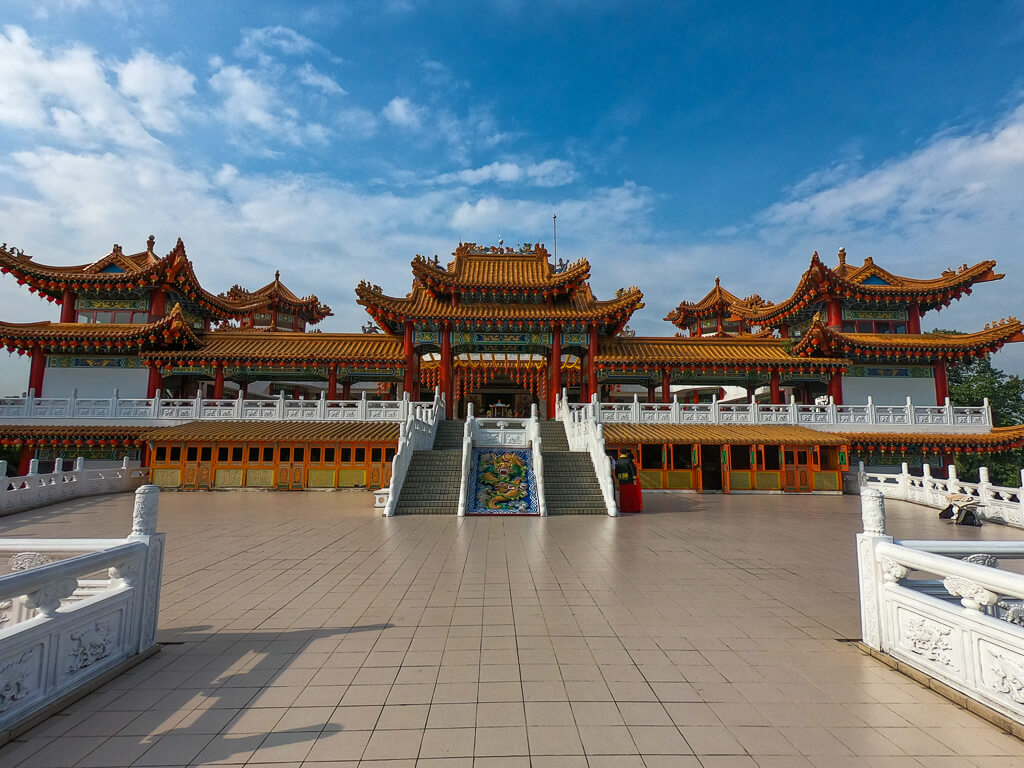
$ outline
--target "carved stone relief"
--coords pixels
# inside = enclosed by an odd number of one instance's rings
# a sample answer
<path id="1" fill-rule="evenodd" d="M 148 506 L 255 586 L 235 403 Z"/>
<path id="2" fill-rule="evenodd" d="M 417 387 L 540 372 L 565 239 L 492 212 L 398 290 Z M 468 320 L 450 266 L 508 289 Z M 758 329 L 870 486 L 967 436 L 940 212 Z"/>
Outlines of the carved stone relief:
<path id="1" fill-rule="evenodd" d="M 948 627 L 918 616 L 909 616 L 903 623 L 902 635 L 908 650 L 930 661 L 936 662 L 959 672 L 953 657 L 954 648 L 951 642 L 952 629 Z"/>
<path id="2" fill-rule="evenodd" d="M 68 635 L 72 645 L 67 655 L 66 672 L 71 673 L 79 671 L 110 655 L 113 649 L 116 638 L 109 619 L 100 619 Z"/>

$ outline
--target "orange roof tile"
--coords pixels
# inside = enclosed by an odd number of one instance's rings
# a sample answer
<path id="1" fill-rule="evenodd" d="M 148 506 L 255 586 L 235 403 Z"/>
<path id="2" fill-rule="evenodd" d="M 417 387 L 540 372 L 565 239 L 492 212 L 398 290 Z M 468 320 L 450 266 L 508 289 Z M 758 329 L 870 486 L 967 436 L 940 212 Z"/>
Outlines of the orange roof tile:
<path id="1" fill-rule="evenodd" d="M 794 356 L 788 351 L 790 344 L 789 340 L 747 335 L 743 336 L 715 337 L 619 337 L 603 340 L 597 358 L 598 365 L 640 365 L 649 364 L 690 365 L 732 365 L 801 366 L 807 362 Z M 844 366 L 848 361 L 841 359 L 815 358 L 814 365 Z"/>
<path id="2" fill-rule="evenodd" d="M 225 421 L 194 421 L 179 425 L 150 429 L 144 433 L 145 439 L 156 442 L 251 440 L 256 441 L 287 441 L 368 442 L 397 442 L 400 425 L 396 422 L 301 422 L 297 421 L 253 422 Z"/>
<path id="3" fill-rule="evenodd" d="M 86 425 L 45 425 L 5 424 L 0 426 L 0 444 L 20 443 L 32 440 L 37 441 L 73 441 L 100 440 L 124 442 L 138 440 L 151 428 L 142 426 Z"/>
<path id="4" fill-rule="evenodd" d="M 612 423 L 606 423 L 603 427 L 606 444 L 703 444 L 708 445 L 727 444 L 738 445 L 761 444 L 797 445 L 843 445 L 849 442 L 846 435 L 824 432 L 796 426 L 684 425 Z"/>
<path id="5" fill-rule="evenodd" d="M 997 427 L 986 433 L 847 433 L 845 437 L 853 449 L 865 450 L 868 446 L 893 448 L 926 446 L 933 449 L 947 447 L 954 449 L 972 448 L 986 452 L 1000 451 L 1024 446 L 1024 424 L 1004 427 Z"/>
<path id="6" fill-rule="evenodd" d="M 519 250 L 508 248 L 482 248 L 472 243 L 463 243 L 453 252 L 454 260 L 444 269 L 418 254 L 412 263 L 413 275 L 431 288 L 457 292 L 473 289 L 496 291 L 504 290 L 565 292 L 590 276 L 590 266 L 585 258 L 570 264 L 563 272 L 556 272 L 543 245 L 528 245 Z"/>
<path id="7" fill-rule="evenodd" d="M 743 299 L 739 298 L 720 286 L 720 277 L 715 277 L 715 286 L 707 295 L 697 302 L 682 301 L 674 310 L 670 311 L 664 319 L 681 328 L 687 328 L 696 321 L 702 318 L 714 316 L 721 314 L 726 317 L 736 315 L 735 307 L 742 307 L 744 312 L 753 311 L 768 304 L 756 294 Z"/>
<path id="8" fill-rule="evenodd" d="M 404 364 L 403 344 L 401 339 L 382 334 L 298 333 L 230 330 L 208 332 L 201 337 L 201 347 L 188 353 L 189 358 L 215 361 L 234 360 L 259 361 L 326 361 L 369 362 L 397 365 Z M 143 355 L 155 359 L 167 359 L 179 357 L 174 353 L 157 353 Z"/>

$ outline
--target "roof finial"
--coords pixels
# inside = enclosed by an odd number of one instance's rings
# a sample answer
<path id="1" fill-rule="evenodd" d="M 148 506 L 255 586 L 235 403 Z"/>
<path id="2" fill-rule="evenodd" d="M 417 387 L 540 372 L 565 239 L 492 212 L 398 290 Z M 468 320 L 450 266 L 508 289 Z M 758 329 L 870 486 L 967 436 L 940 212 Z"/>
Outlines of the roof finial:
<path id="1" fill-rule="evenodd" d="M 147 249 L 149 252 L 153 252 L 155 245 L 155 236 L 151 234 L 147 239 Z"/>
<path id="2" fill-rule="evenodd" d="M 838 254 L 839 265 L 845 265 L 846 261 L 846 254 L 845 247 L 840 247 Z"/>
<path id="3" fill-rule="evenodd" d="M 112 249 L 112 253 L 118 254 L 122 254 L 122 249 L 120 245 L 116 243 L 115 242 Z"/>
<path id="4" fill-rule="evenodd" d="M 280 270 L 276 270 L 275 273 L 275 282 L 279 282 L 280 274 Z"/>
<path id="5" fill-rule="evenodd" d="M 715 283 L 716 287 L 719 287 L 720 285 L 720 276 L 716 276 L 715 279 Z"/>

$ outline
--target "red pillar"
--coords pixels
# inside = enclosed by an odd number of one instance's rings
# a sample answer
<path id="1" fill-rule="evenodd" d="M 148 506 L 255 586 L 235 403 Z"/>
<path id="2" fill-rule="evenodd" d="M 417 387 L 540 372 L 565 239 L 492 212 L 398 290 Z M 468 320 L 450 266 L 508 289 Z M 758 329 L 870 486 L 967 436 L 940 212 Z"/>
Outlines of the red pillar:
<path id="1" fill-rule="evenodd" d="M 271 331 L 277 331 L 278 312 L 277 308 L 271 308 Z"/>
<path id="2" fill-rule="evenodd" d="M 154 291 L 151 295 L 149 318 L 149 322 L 153 322 L 164 316 L 166 311 L 166 300 L 167 294 L 165 288 L 161 287 Z"/>
<path id="3" fill-rule="evenodd" d="M 842 308 L 839 298 L 832 298 L 827 301 L 827 326 L 830 328 L 842 328 Z"/>
<path id="4" fill-rule="evenodd" d="M 649 385 L 647 395 L 647 402 L 651 403 L 655 402 L 655 389 L 656 389 L 655 385 Z"/>
<path id="5" fill-rule="evenodd" d="M 664 403 L 671 403 L 670 367 L 666 367 L 662 369 L 662 384 L 661 401 Z"/>
<path id="6" fill-rule="evenodd" d="M 346 400 L 352 400 L 351 385 L 351 381 L 345 381 L 342 390 L 341 399 Z"/>
<path id="7" fill-rule="evenodd" d="M 770 395 L 770 402 L 773 404 L 781 404 L 783 401 L 782 393 L 780 385 L 780 374 L 778 369 L 772 369 L 770 376 L 770 381 L 769 385 Z"/>
<path id="8" fill-rule="evenodd" d="M 454 412 L 453 381 L 453 358 L 451 346 L 451 327 L 449 323 L 444 323 L 442 329 L 440 371 L 440 389 L 446 400 L 446 419 L 452 419 Z"/>
<path id="9" fill-rule="evenodd" d="M 722 334 L 724 329 L 723 318 L 722 314 L 718 313 L 716 316 L 716 332 L 719 336 Z"/>
<path id="10" fill-rule="evenodd" d="M 337 400 L 337 364 L 329 365 L 329 373 L 328 386 L 327 399 L 332 400 Z"/>
<path id="11" fill-rule="evenodd" d="M 945 362 L 936 362 L 933 366 L 934 377 L 935 381 L 936 405 L 945 405 L 945 401 L 948 396 L 948 386 L 946 366 Z"/>
<path id="12" fill-rule="evenodd" d="M 224 368 L 223 363 L 217 363 L 215 369 L 216 370 L 213 397 L 215 399 L 219 399 L 223 397 L 224 383 Z"/>
<path id="13" fill-rule="evenodd" d="M 75 323 L 77 318 L 76 309 L 76 294 L 69 288 L 65 288 L 63 292 L 60 319 L 60 323 Z"/>
<path id="14" fill-rule="evenodd" d="M 551 419 L 555 418 L 555 396 L 560 393 L 561 377 L 561 327 L 558 323 L 552 326 L 552 345 L 549 356 L 548 377 L 547 418 Z"/>
<path id="15" fill-rule="evenodd" d="M 35 397 L 43 397 L 43 386 L 46 362 L 46 355 L 41 346 L 37 344 L 32 347 L 31 354 L 31 362 L 29 382 L 29 388 L 35 391 Z"/>
<path id="16" fill-rule="evenodd" d="M 598 334 L 596 323 L 591 326 L 590 331 L 588 358 L 588 400 L 593 394 L 598 392 L 597 377 Z"/>
<path id="17" fill-rule="evenodd" d="M 26 445 L 22 445 L 19 456 L 18 472 L 17 473 L 18 476 L 23 476 L 27 475 L 30 467 L 30 463 L 35 454 L 35 448 Z"/>
<path id="18" fill-rule="evenodd" d="M 842 375 L 841 372 L 837 371 L 830 375 L 828 386 L 828 394 L 832 397 L 833 401 L 836 405 L 843 405 Z"/>
<path id="19" fill-rule="evenodd" d="M 147 398 L 155 398 L 158 390 L 162 389 L 162 378 L 158 363 L 150 363 L 149 368 L 149 372 L 147 388 Z"/>
<path id="20" fill-rule="evenodd" d="M 908 305 L 908 313 L 907 334 L 921 334 L 921 315 L 919 303 L 915 302 Z"/>
<path id="21" fill-rule="evenodd" d="M 789 338 L 789 325 L 786 323 L 784 323 L 779 325 L 779 334 L 781 338 Z"/>
<path id="22" fill-rule="evenodd" d="M 413 335 L 413 327 L 412 322 L 406 321 L 404 325 L 404 342 L 403 346 L 404 362 L 403 392 L 408 393 L 411 399 L 414 379 L 414 358 Z"/>

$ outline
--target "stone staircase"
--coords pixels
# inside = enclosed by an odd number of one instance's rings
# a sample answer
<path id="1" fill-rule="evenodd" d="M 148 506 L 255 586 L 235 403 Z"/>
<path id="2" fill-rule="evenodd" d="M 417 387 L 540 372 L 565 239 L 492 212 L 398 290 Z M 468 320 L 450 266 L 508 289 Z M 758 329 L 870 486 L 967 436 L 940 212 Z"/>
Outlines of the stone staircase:
<path id="1" fill-rule="evenodd" d="M 395 514 L 430 514 L 453 515 L 457 514 L 461 477 L 463 421 L 443 420 L 438 423 L 433 449 L 414 452 L 395 509 Z"/>
<path id="2" fill-rule="evenodd" d="M 548 515 L 569 514 L 607 514 L 604 501 L 589 453 L 570 451 L 563 423 L 559 421 L 542 421 L 540 425 L 542 448 L 545 499 Z"/>

